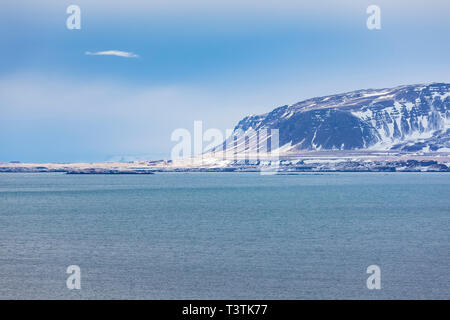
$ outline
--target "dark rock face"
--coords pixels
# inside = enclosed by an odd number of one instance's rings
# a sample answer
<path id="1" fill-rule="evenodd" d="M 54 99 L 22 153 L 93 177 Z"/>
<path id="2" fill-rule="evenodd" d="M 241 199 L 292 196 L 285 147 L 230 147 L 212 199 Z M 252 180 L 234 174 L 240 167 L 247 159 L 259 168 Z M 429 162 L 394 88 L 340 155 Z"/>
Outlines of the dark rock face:
<path id="1" fill-rule="evenodd" d="M 414 85 L 402 86 L 390 89 L 362 90 L 341 94 L 310 99 L 288 106 L 278 107 L 268 114 L 249 116 L 241 120 L 235 128 L 235 131 L 241 130 L 245 132 L 249 130 L 279 129 L 279 146 L 292 145 L 291 151 L 300 150 L 350 150 L 371 148 L 378 150 L 388 150 L 393 149 L 405 151 L 417 151 L 426 150 L 437 151 L 443 148 L 450 148 L 450 84 L 438 83 L 424 85 Z"/>
<path id="2" fill-rule="evenodd" d="M 283 133 L 280 137 L 280 145 L 284 145 L 291 142 L 296 145 L 301 149 L 315 149 L 319 148 L 328 149 L 361 149 L 378 141 L 376 130 L 366 123 L 349 113 L 334 109 L 324 110 L 314 110 L 296 114 L 287 120 L 280 123 L 279 131 Z"/>

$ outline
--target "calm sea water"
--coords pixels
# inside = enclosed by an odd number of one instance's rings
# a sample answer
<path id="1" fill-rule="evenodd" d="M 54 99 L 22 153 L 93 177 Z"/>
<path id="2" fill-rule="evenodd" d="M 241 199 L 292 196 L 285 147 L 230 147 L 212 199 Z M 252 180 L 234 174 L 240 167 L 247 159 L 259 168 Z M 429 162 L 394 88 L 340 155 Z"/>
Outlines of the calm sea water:
<path id="1" fill-rule="evenodd" d="M 86 175 L 1 173 L 0 178 L 0 299 L 33 298 L 96 299 L 309 299 L 450 298 L 450 173 L 366 173 L 311 174 L 264 176 L 254 173 L 185 173 L 145 175 Z M 373 264 L 381 267 L 381 290 L 367 290 L 366 285 L 366 267 Z M 66 268 L 70 265 L 80 265 L 82 290 L 68 290 L 66 286 Z"/>

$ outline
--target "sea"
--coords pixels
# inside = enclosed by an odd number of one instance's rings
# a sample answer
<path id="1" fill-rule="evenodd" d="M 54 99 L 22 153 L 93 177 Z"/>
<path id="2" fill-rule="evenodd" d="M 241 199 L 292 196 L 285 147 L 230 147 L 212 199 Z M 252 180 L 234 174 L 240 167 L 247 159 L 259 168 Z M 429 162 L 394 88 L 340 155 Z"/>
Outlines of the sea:
<path id="1" fill-rule="evenodd" d="M 0 173 L 0 299 L 306 299 L 450 299 L 450 173 L 309 173 L 269 175 L 224 172 L 220 173 L 157 173 L 153 175 L 70 175 L 62 173 Z M 68 278 L 74 276 L 69 266 L 78 266 L 79 289 L 68 286 Z M 375 269 L 379 288 L 368 285 L 373 279 Z"/>

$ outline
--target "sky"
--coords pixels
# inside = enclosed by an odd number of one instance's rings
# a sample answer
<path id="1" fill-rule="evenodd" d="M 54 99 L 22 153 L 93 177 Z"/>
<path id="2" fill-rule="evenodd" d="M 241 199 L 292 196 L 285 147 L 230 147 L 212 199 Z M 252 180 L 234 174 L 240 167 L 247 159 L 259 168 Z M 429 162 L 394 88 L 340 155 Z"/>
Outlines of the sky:
<path id="1" fill-rule="evenodd" d="M 176 142 L 171 141 L 171 133 L 180 127 L 193 131 L 194 120 L 203 121 L 203 128 L 232 129 L 245 115 L 269 112 L 276 107 L 297 102 L 308 98 L 368 88 L 382 88 L 400 85 L 433 82 L 450 82 L 450 0 L 305 0 L 129 0 L 125 1 L 103 0 L 45 0 L 39 1 L 5 0 L 0 8 L 0 162 L 16 161 L 29 162 L 85 162 L 168 158 Z M 369 30 L 366 25 L 368 5 L 378 5 L 381 10 L 381 30 Z M 72 4 L 80 7 L 81 29 L 68 29 L 66 8 Z"/>

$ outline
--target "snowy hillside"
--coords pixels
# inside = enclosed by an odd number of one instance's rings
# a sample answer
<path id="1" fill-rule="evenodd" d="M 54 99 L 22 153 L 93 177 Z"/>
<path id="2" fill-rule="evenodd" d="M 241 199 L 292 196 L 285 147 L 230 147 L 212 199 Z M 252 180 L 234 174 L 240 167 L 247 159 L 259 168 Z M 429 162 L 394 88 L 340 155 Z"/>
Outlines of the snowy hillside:
<path id="1" fill-rule="evenodd" d="M 250 132 L 254 130 L 258 132 L 264 129 L 279 129 L 279 145 L 284 152 L 293 152 L 305 150 L 397 150 L 414 152 L 421 151 L 450 151 L 450 84 L 438 83 L 400 86 L 390 89 L 370 89 L 310 99 L 290 105 L 279 107 L 266 114 L 248 116 L 241 120 L 235 128 L 235 132 Z"/>

